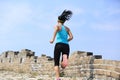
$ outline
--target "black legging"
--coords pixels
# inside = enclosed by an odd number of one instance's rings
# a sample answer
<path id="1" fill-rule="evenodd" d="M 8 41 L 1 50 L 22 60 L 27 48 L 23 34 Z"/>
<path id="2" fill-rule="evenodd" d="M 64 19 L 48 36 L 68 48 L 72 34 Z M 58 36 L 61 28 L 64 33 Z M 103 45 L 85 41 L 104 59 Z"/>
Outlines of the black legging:
<path id="1" fill-rule="evenodd" d="M 56 43 L 54 50 L 54 66 L 59 66 L 59 63 L 61 54 L 62 52 L 62 55 L 66 54 L 68 59 L 69 55 L 69 53 L 70 49 L 68 44 L 60 43 Z M 62 60 L 63 60 L 63 59 L 62 58 Z"/>

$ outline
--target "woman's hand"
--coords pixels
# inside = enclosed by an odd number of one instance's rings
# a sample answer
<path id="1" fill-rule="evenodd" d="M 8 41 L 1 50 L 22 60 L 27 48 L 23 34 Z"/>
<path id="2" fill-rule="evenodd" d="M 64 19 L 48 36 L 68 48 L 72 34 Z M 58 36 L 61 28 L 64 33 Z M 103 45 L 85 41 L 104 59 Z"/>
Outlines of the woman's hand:
<path id="1" fill-rule="evenodd" d="M 52 38 L 49 42 L 52 44 L 54 41 Z"/>

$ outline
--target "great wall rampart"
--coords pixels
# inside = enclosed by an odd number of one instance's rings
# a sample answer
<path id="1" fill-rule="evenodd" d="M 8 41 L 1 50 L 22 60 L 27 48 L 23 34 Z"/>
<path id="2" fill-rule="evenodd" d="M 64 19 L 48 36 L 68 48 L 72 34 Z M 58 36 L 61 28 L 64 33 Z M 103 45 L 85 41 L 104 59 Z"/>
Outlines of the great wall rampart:
<path id="1" fill-rule="evenodd" d="M 76 80 L 120 80 L 120 61 L 110 60 L 104 60 L 101 55 L 93 55 L 93 53 L 92 52 L 76 51 L 72 53 L 69 58 L 69 65 L 64 71 L 64 77 L 75 77 L 80 78 Z M 43 75 L 54 76 L 53 67 L 53 58 L 49 57 L 51 56 L 47 56 L 44 54 L 42 54 L 41 57 L 35 56 L 35 52 L 32 51 L 27 49 L 24 49 L 19 52 L 20 51 L 9 51 L 3 52 L 0 56 L 0 71 L 12 71 L 20 73 L 36 73 L 40 75 Z"/>

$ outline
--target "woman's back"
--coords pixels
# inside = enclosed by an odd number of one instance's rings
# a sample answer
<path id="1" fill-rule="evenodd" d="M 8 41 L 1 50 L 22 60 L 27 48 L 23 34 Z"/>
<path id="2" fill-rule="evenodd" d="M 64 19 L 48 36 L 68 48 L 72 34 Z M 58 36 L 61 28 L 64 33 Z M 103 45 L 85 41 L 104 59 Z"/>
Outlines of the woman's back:
<path id="1" fill-rule="evenodd" d="M 56 37 L 56 43 L 63 43 L 68 44 L 68 34 L 64 25 L 62 25 L 60 30 L 57 32 Z"/>

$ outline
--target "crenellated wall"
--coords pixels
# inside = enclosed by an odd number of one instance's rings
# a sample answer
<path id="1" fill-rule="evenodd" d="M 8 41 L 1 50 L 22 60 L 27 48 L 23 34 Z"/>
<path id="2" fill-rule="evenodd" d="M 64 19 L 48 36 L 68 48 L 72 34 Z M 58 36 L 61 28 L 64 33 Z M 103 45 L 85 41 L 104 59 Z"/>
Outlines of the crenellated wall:
<path id="1" fill-rule="evenodd" d="M 64 71 L 64 76 L 71 77 L 78 77 L 90 80 L 97 79 L 112 80 L 120 80 L 120 61 L 110 60 L 104 60 L 101 55 L 93 55 L 93 53 L 91 52 L 80 51 L 76 51 L 72 53 L 69 58 L 69 65 Z M 42 54 L 40 57 L 36 56 L 35 57 L 35 52 L 32 51 L 27 49 L 24 49 L 20 51 L 9 51 L 3 52 L 0 56 L 0 70 L 11 71 L 23 73 L 23 72 L 28 73 L 33 73 L 33 72 L 37 73 L 41 75 L 47 75 L 52 76 L 54 75 L 53 68 L 54 65 L 53 60 L 54 59 L 49 56 L 44 55 L 46 54 Z"/>

